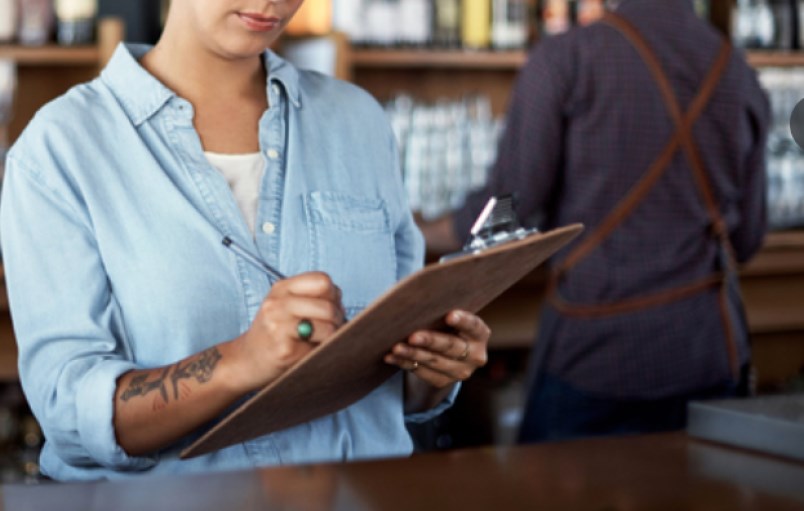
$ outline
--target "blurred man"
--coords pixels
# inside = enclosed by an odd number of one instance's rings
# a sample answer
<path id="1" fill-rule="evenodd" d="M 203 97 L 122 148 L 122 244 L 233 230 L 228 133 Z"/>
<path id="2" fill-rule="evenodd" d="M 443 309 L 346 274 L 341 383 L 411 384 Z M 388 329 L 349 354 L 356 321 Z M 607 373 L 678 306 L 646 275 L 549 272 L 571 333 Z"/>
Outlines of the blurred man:
<path id="1" fill-rule="evenodd" d="M 584 237 L 552 260 L 552 276 L 531 363 L 532 376 L 521 433 L 523 442 L 674 429 L 684 427 L 688 400 L 743 393 L 750 354 L 747 329 L 735 275 L 735 263 L 747 261 L 760 247 L 766 230 L 764 153 L 770 109 L 753 70 L 713 27 L 696 16 L 691 0 L 626 0 L 601 22 L 538 43 L 515 86 L 497 162 L 487 187 L 471 197 L 460 211 L 423 227 L 432 250 L 445 251 L 457 247 L 489 196 L 515 192 L 520 219 L 545 229 L 575 222 L 586 224 Z"/>

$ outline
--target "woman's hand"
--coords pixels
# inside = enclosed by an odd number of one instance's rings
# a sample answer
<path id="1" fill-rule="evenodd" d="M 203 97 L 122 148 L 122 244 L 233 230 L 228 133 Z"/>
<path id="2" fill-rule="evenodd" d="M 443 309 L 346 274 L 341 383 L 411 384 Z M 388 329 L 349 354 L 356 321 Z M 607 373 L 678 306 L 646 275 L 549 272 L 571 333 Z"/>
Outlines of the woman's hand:
<path id="1" fill-rule="evenodd" d="M 385 358 L 386 363 L 392 364 L 408 371 L 424 382 L 437 389 L 445 389 L 457 382 L 468 380 L 477 369 L 487 364 L 488 354 L 487 349 L 491 331 L 484 321 L 476 315 L 465 311 L 455 311 L 448 313 L 446 323 L 456 332 L 450 333 L 431 331 L 419 331 L 412 334 L 406 343 L 398 343 Z"/>
<path id="2" fill-rule="evenodd" d="M 248 331 L 233 341 L 238 363 L 238 387 L 246 392 L 260 388 L 279 377 L 318 345 L 328 339 L 345 322 L 345 314 L 341 299 L 341 291 L 325 273 L 310 272 L 276 282 L 262 304 Z M 306 338 L 304 326 L 299 325 L 306 320 L 312 327 L 312 334 Z"/>
<path id="3" fill-rule="evenodd" d="M 344 321 L 341 293 L 325 273 L 308 273 L 277 282 L 262 304 L 249 329 L 236 339 L 224 342 L 169 366 L 153 369 L 130 371 L 119 378 L 116 391 L 114 421 L 117 440 L 128 454 L 142 455 L 162 449 L 214 418 L 246 393 L 262 387 L 279 377 L 320 343 L 325 342 Z M 311 322 L 312 331 L 309 339 L 303 339 L 298 324 L 304 320 Z"/>

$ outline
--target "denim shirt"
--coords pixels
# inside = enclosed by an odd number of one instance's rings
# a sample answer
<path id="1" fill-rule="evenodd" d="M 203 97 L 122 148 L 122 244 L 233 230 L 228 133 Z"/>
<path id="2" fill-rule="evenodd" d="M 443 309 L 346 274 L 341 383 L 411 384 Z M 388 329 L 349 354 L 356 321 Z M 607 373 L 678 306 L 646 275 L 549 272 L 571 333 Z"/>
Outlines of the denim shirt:
<path id="1" fill-rule="evenodd" d="M 266 277 L 220 243 L 227 235 L 288 276 L 312 270 L 327 272 L 341 289 L 349 317 L 354 315 L 402 277 L 422 266 L 424 245 L 410 213 L 402 187 L 395 139 L 382 109 L 364 90 L 316 73 L 299 70 L 269 51 L 265 53 L 269 107 L 259 123 L 259 143 L 267 162 L 259 199 L 256 235 L 250 233 L 224 177 L 209 164 L 194 126 L 192 105 L 168 89 L 138 64 L 147 46 L 121 45 L 99 79 L 76 87 L 39 111 L 10 152 L 1 205 L 2 245 L 24 392 L 47 437 L 40 461 L 44 473 L 55 479 L 116 478 L 143 472 L 155 474 L 240 469 L 255 466 L 403 456 L 413 452 L 405 421 L 425 421 L 441 411 L 454 397 L 428 413 L 405 417 L 403 410 L 403 377 L 400 372 L 363 399 L 338 413 L 184 462 L 177 455 L 199 432 L 150 457 L 129 457 L 116 442 L 113 426 L 113 402 L 117 378 L 127 371 L 167 365 L 245 332 L 271 286 Z"/>

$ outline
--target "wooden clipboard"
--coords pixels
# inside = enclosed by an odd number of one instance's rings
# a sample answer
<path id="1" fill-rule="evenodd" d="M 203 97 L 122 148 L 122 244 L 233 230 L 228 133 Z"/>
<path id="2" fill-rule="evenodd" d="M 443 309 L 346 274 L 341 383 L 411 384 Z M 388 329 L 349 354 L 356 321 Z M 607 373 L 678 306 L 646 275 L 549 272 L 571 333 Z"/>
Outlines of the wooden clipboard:
<path id="1" fill-rule="evenodd" d="M 331 339 L 312 352 L 284 375 L 246 401 L 180 453 L 182 458 L 194 457 L 273 432 L 285 429 L 341 410 L 364 397 L 399 370 L 384 363 L 383 358 L 395 344 L 406 339 L 412 332 L 423 329 L 443 329 L 445 314 L 456 309 L 477 312 L 567 244 L 583 230 L 583 225 L 576 224 L 548 232 L 536 234 L 442 263 L 429 265 L 399 282 L 335 333 Z"/>

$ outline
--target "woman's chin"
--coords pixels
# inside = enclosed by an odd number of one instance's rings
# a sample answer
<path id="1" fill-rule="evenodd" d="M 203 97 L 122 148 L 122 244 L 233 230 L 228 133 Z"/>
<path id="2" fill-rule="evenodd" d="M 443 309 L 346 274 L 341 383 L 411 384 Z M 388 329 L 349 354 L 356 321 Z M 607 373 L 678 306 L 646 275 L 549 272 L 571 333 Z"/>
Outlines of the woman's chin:
<path id="1" fill-rule="evenodd" d="M 264 53 L 266 49 L 270 48 L 274 41 L 263 38 L 258 39 L 256 38 L 250 38 L 247 40 L 229 41 L 218 44 L 221 56 L 225 58 L 236 60 L 253 58 Z"/>

